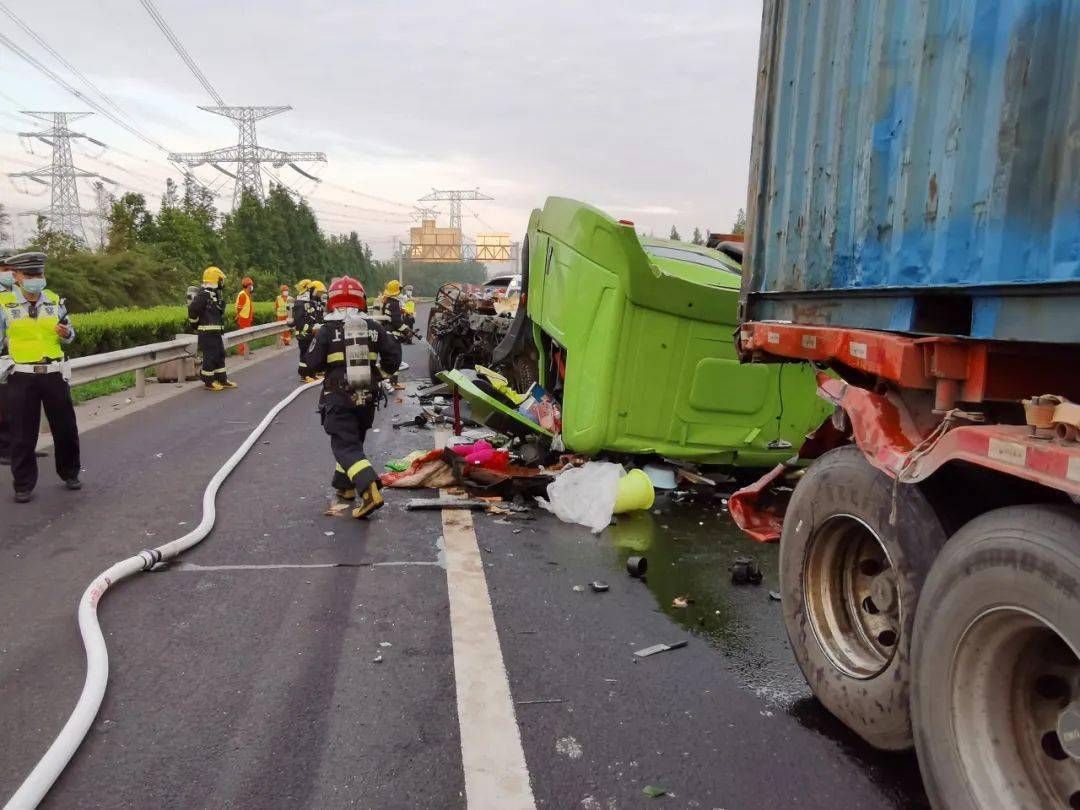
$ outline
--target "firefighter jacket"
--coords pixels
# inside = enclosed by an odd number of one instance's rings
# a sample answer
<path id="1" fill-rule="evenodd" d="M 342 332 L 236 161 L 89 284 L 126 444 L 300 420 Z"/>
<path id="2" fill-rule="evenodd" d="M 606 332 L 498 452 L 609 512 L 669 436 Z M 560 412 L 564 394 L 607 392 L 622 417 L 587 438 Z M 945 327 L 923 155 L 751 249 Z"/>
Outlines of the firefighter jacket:
<path id="1" fill-rule="evenodd" d="M 292 310 L 292 324 L 294 332 L 300 337 L 306 337 L 311 335 L 315 326 L 322 321 L 322 308 L 319 302 L 311 300 L 310 292 L 305 292 L 298 295 L 294 302 Z"/>
<path id="2" fill-rule="evenodd" d="M 195 295 L 188 308 L 188 321 L 190 326 L 201 335 L 206 334 L 221 334 L 224 330 L 224 314 L 226 307 L 226 302 L 220 288 L 213 286 L 203 286 Z"/>
<path id="3" fill-rule="evenodd" d="M 346 378 L 344 327 L 344 317 L 333 312 L 325 320 L 305 356 L 310 373 L 324 373 L 322 401 L 332 394 L 349 394 Z M 401 348 L 384 326 L 372 319 L 366 318 L 371 335 L 370 348 L 373 380 L 377 384 L 381 379 L 390 377 L 400 368 L 402 356 Z"/>
<path id="4" fill-rule="evenodd" d="M 401 299 L 393 296 L 387 296 L 383 302 L 382 307 L 382 312 L 390 317 L 390 327 L 391 331 L 395 331 L 401 327 L 403 322 Z"/>

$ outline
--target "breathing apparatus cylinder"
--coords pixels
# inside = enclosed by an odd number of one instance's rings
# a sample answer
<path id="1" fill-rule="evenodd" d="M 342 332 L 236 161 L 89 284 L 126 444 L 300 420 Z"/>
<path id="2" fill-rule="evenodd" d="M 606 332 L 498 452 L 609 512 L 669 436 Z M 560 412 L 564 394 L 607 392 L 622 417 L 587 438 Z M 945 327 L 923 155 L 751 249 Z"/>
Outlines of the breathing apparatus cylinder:
<path id="1" fill-rule="evenodd" d="M 343 326 L 347 387 L 368 403 L 374 399 L 374 379 L 372 368 L 371 332 L 366 319 L 361 315 L 348 314 L 344 319 Z"/>

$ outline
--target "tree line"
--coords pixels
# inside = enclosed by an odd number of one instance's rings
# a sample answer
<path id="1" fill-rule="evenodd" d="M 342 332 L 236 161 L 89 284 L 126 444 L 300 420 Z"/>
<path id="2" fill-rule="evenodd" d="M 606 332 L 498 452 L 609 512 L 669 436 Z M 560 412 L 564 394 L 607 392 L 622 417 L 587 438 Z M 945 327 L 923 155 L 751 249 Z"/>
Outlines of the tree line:
<path id="1" fill-rule="evenodd" d="M 264 201 L 247 193 L 231 213 L 219 213 L 210 192 L 189 175 L 180 185 L 169 178 L 158 212 L 152 212 L 142 194 L 129 192 L 108 201 L 97 246 L 91 248 L 50 229 L 45 218 L 39 218 L 35 236 L 19 250 L 40 250 L 49 254 L 49 286 L 66 299 L 72 312 L 183 303 L 187 286 L 199 283 L 202 270 L 211 264 L 221 267 L 228 276 L 227 288 L 234 293 L 245 275 L 255 282 L 257 301 L 274 299 L 282 283 L 292 286 L 301 278 L 329 279 L 346 274 L 361 281 L 372 295 L 397 274 L 396 263 L 375 261 L 370 248 L 355 231 L 345 235 L 324 235 L 310 206 L 279 185 L 272 186 Z"/>

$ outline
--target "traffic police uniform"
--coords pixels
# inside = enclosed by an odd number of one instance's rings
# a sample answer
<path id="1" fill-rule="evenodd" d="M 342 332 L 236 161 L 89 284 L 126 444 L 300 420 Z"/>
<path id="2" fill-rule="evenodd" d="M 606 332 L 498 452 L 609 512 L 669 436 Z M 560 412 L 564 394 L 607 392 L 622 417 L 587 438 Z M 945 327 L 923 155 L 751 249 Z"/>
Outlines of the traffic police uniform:
<path id="1" fill-rule="evenodd" d="M 10 452 L 11 448 L 10 435 L 10 418 L 7 414 L 8 410 L 5 400 L 6 388 L 0 384 L 0 464 L 10 464 Z M 13 283 L 12 272 L 3 262 L 10 255 L 6 252 L 0 260 L 0 289 L 0 294 L 12 291 Z M 0 342 L 0 358 L 6 357 L 7 353 L 6 343 Z"/>
<path id="2" fill-rule="evenodd" d="M 202 355 L 201 379 L 205 387 L 216 391 L 237 386 L 228 380 L 225 360 L 226 356 L 223 338 L 226 303 L 219 282 L 225 278 L 219 269 L 215 280 L 210 280 L 213 268 L 209 268 L 204 275 L 203 285 L 195 295 L 188 308 L 188 321 L 198 334 L 198 348 Z"/>
<path id="3" fill-rule="evenodd" d="M 324 429 L 331 439 L 331 449 L 336 462 L 332 485 L 344 498 L 354 497 L 356 493 L 366 493 L 373 485 L 377 485 L 378 477 L 365 453 L 364 440 L 373 423 L 377 405 L 376 394 L 365 396 L 350 389 L 347 383 L 344 313 L 335 310 L 327 315 L 321 328 L 313 340 L 306 357 L 309 370 L 314 373 L 325 372 L 319 407 Z M 369 342 L 373 392 L 379 391 L 379 381 L 397 371 L 401 362 L 401 348 L 381 324 L 369 318 L 365 318 L 371 338 Z M 359 518 L 372 510 L 361 505 L 353 514 Z M 380 497 L 375 507 L 382 503 Z"/>
<path id="4" fill-rule="evenodd" d="M 71 490 L 82 487 L 78 479 L 81 465 L 79 436 L 73 402 L 65 374 L 63 345 L 71 343 L 76 336 L 64 303 L 53 291 L 43 289 L 36 301 L 31 301 L 17 285 L 12 290 L 0 293 L 0 345 L 6 341 L 12 365 L 5 382 L 4 402 L 10 419 L 12 476 L 17 501 L 26 501 L 37 484 L 38 472 L 35 450 L 40 430 L 40 412 L 44 409 L 54 441 L 55 470 Z M 45 254 L 27 253 L 7 260 L 10 266 L 44 268 Z M 68 337 L 61 338 L 55 331 L 58 324 L 68 327 Z"/>

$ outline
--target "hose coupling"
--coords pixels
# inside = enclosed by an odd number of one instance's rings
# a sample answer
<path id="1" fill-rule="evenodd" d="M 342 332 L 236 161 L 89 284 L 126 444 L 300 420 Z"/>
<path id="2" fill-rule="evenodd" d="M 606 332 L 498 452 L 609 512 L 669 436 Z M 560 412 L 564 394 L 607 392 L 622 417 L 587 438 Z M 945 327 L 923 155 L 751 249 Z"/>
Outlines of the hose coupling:
<path id="1" fill-rule="evenodd" d="M 156 549 L 145 549 L 138 553 L 143 560 L 143 571 L 150 569 L 161 561 L 162 555 L 160 551 Z"/>

